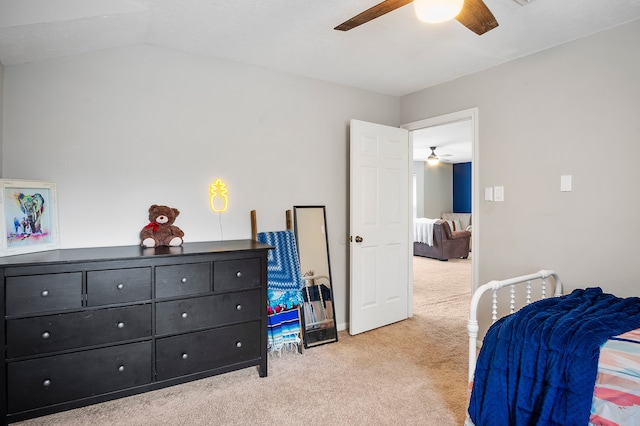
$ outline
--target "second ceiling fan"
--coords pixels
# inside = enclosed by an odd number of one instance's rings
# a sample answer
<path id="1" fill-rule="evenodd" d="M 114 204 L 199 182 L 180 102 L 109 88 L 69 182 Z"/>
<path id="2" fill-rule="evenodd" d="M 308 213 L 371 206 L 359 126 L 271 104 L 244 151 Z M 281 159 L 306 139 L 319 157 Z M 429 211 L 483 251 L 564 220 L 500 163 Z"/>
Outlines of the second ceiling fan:
<path id="1" fill-rule="evenodd" d="M 497 27 L 498 23 L 490 10 L 482 0 L 465 0 L 461 10 L 455 17 L 456 20 L 475 33 L 481 35 Z M 399 8 L 413 2 L 413 0 L 386 0 L 348 20 L 333 29 L 347 31 L 370 21 Z M 423 0 L 415 0 L 423 2 Z"/>

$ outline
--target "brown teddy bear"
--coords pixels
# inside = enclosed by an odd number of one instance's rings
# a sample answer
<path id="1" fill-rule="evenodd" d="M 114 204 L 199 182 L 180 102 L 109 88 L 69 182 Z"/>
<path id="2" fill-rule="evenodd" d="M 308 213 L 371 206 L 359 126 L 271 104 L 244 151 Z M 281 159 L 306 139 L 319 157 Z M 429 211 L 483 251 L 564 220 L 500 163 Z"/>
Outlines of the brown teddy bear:
<path id="1" fill-rule="evenodd" d="M 171 207 L 153 204 L 149 209 L 149 219 L 150 223 L 144 227 L 140 233 L 141 245 L 145 247 L 170 246 L 182 246 L 184 233 L 179 227 L 172 225 L 179 214 L 179 210 Z"/>

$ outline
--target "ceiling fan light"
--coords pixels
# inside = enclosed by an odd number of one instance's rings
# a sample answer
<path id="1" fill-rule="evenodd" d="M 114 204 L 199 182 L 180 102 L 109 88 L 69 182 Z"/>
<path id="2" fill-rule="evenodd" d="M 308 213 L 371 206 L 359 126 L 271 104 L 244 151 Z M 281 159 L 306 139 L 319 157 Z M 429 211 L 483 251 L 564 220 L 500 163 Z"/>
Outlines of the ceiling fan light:
<path id="1" fill-rule="evenodd" d="M 448 21 L 456 17 L 460 12 L 464 4 L 464 0 L 415 0 L 413 1 L 417 17 L 421 20 L 428 23 L 436 23 Z"/>
<path id="2" fill-rule="evenodd" d="M 439 161 L 439 157 L 435 154 L 435 148 L 437 147 L 430 147 L 431 151 L 432 151 L 427 160 L 428 165 L 433 166 L 438 164 L 440 160 Z"/>

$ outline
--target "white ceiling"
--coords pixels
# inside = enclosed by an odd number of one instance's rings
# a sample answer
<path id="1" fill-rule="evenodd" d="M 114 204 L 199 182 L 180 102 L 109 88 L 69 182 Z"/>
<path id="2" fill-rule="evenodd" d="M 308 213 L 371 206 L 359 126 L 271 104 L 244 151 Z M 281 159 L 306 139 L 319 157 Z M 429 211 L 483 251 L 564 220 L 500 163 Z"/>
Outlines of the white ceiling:
<path id="1" fill-rule="evenodd" d="M 590 34 L 640 18 L 640 0 L 537 0 L 523 7 L 513 0 L 484 0 L 499 22 L 499 27 L 481 36 L 474 34 L 456 21 L 440 24 L 425 24 L 418 21 L 410 4 L 348 32 L 334 31 L 335 26 L 376 4 L 381 0 L 43 0 L 0 0 L 0 62 L 6 66 L 142 43 L 240 62 L 396 96 L 403 95 L 447 81 Z"/>
<path id="2" fill-rule="evenodd" d="M 412 132 L 413 152 L 413 161 L 425 161 L 431 153 L 430 147 L 436 147 L 435 153 L 439 158 L 441 162 L 454 164 L 472 161 L 472 134 L 471 119 L 464 120 L 430 127 L 416 130 Z"/>

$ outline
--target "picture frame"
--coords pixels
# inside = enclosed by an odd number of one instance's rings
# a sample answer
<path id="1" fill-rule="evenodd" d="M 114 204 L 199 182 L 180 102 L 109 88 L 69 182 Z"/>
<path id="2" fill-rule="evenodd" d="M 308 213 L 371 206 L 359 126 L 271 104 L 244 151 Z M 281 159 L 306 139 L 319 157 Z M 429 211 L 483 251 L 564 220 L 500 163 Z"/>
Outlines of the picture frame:
<path id="1" fill-rule="evenodd" d="M 0 222 L 2 226 L 0 232 L 0 256 L 6 256 L 50 250 L 59 248 L 58 212 L 56 184 L 51 182 L 10 179 L 0 179 Z"/>

